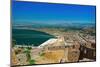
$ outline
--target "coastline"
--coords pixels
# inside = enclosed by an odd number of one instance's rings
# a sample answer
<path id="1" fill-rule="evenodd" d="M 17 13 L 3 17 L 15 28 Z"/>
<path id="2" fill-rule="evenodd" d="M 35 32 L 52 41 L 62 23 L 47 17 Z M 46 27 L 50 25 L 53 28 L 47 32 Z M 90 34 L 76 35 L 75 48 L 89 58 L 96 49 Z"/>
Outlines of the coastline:
<path id="1" fill-rule="evenodd" d="M 30 47 L 38 47 L 39 46 L 50 39 L 55 38 L 55 36 L 43 31 L 39 31 L 34 29 L 22 28 L 24 29 L 20 28 L 16 28 L 18 29 L 25 30 L 29 30 L 38 32 L 43 33 L 46 35 L 50 35 L 50 38 L 49 38 L 45 41 L 42 43 L 38 45 L 32 44 L 29 45 L 25 44 L 16 44 L 17 47 L 25 47 L 23 46 L 27 47 L 25 46 Z M 33 33 L 33 35 L 34 35 L 34 34 Z"/>

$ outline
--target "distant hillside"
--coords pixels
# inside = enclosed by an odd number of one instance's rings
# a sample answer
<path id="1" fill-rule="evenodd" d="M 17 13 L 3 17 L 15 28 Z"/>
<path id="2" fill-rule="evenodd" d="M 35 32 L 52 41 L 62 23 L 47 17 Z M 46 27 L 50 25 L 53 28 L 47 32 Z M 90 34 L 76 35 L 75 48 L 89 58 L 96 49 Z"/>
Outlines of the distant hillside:
<path id="1" fill-rule="evenodd" d="M 50 24 L 43 23 L 39 24 L 41 23 L 35 23 L 27 24 L 20 23 L 16 24 L 13 24 L 13 28 L 62 28 L 66 29 L 79 30 L 87 28 L 92 28 L 90 27 L 95 28 L 95 23 L 57 23 L 59 24 L 53 23 L 48 23 Z"/>

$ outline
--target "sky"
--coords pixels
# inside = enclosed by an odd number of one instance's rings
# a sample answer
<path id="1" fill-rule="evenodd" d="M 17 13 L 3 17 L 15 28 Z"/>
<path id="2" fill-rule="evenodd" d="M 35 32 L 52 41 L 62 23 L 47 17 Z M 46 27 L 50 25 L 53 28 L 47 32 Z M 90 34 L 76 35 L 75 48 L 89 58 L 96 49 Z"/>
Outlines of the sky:
<path id="1" fill-rule="evenodd" d="M 86 6 L 86 5 L 84 6 L 80 5 L 64 4 L 53 4 L 47 3 L 31 2 L 25 2 L 13 0 L 12 5 L 12 19 L 13 23 L 17 23 L 21 22 L 24 23 L 28 23 L 32 22 L 33 23 L 37 22 L 42 23 L 60 23 L 65 22 L 63 23 L 67 22 L 65 23 L 69 22 L 71 23 L 72 22 L 87 23 L 95 23 L 95 6 Z"/>

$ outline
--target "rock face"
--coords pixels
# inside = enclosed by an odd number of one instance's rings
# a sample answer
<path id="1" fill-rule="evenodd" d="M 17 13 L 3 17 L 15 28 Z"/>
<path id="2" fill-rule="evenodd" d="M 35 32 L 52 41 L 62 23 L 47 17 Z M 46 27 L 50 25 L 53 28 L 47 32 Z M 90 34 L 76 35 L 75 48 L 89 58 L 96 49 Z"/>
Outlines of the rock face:
<path id="1" fill-rule="evenodd" d="M 95 60 L 96 56 L 96 49 L 92 48 L 84 47 L 86 46 L 81 46 L 80 52 L 81 51 L 80 55 L 80 59 L 86 58 Z"/>
<path id="2" fill-rule="evenodd" d="M 79 59 L 80 51 L 78 50 L 70 50 L 68 53 L 68 62 L 77 62 Z"/>
<path id="3" fill-rule="evenodd" d="M 26 54 L 22 53 L 24 54 L 18 54 L 17 57 L 19 63 L 17 64 L 19 65 L 23 65 L 27 64 L 27 59 Z M 24 60 L 24 61 L 23 62 L 23 60 Z"/>
<path id="4" fill-rule="evenodd" d="M 80 51 L 79 49 L 80 47 L 79 43 L 74 43 L 74 45 L 68 48 L 68 62 L 75 62 L 79 61 Z"/>
<path id="5" fill-rule="evenodd" d="M 13 49 L 12 52 L 12 58 L 11 62 L 14 66 L 15 65 L 19 62 L 18 61 L 16 57 L 16 55 Z"/>

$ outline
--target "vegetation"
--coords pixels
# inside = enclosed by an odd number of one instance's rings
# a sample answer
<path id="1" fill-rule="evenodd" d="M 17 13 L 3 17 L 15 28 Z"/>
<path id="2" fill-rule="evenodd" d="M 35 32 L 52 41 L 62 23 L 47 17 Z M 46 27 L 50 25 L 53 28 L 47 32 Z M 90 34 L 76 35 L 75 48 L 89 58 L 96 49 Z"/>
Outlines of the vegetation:
<path id="1" fill-rule="evenodd" d="M 30 64 L 35 64 L 35 60 L 31 59 L 30 52 L 30 51 L 32 48 L 31 47 L 27 47 L 25 51 L 23 52 L 26 53 L 27 59 L 27 60 L 29 63 Z"/>
<path id="2" fill-rule="evenodd" d="M 27 50 L 31 50 L 33 48 L 31 47 L 27 47 Z"/>
<path id="3" fill-rule="evenodd" d="M 24 53 L 26 53 L 27 59 L 28 62 L 31 58 L 30 54 L 30 50 L 25 50 Z"/>
<path id="4" fill-rule="evenodd" d="M 35 64 L 35 60 L 31 59 L 33 60 L 29 60 L 30 65 L 31 64 Z"/>
<path id="5" fill-rule="evenodd" d="M 44 56 L 46 54 L 44 53 L 40 53 L 40 56 Z"/>

